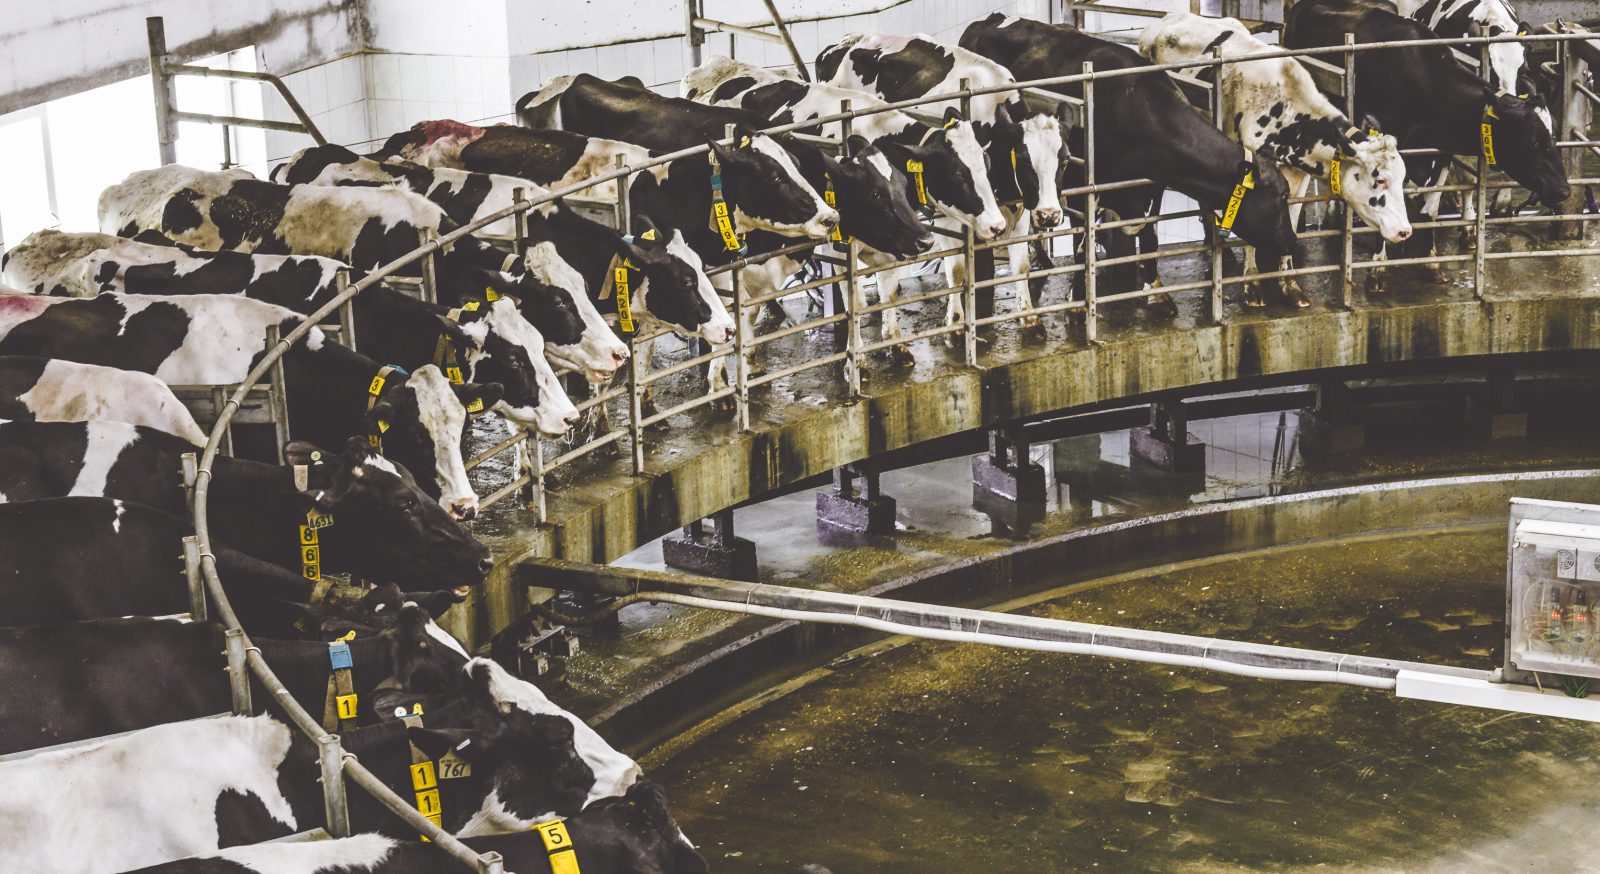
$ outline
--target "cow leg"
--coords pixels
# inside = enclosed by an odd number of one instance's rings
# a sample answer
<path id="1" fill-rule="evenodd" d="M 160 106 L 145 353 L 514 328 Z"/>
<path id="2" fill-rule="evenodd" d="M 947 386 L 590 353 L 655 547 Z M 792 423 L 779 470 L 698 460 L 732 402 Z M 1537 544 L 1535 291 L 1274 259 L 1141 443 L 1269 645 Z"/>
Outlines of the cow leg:
<path id="1" fill-rule="evenodd" d="M 1425 196 L 1423 204 L 1423 211 L 1429 218 L 1429 222 L 1437 222 L 1442 204 L 1442 192 L 1434 191 Z M 1446 281 L 1439 262 L 1433 261 L 1425 265 L 1428 280 L 1441 284 Z M 1450 162 L 1445 160 L 1433 182 L 1433 186 L 1444 186 L 1450 175 Z M 1438 258 L 1438 229 L 1431 229 L 1429 257 Z"/>
<path id="2" fill-rule="evenodd" d="M 1380 267 L 1376 267 L 1368 269 L 1365 283 L 1365 289 L 1368 294 L 1380 294 L 1386 292 L 1386 268 Z M 1386 250 L 1387 243 L 1380 238 L 1378 248 L 1372 260 L 1376 262 L 1387 261 Z"/>
<path id="3" fill-rule="evenodd" d="M 1288 165 L 1283 165 L 1281 169 L 1293 198 L 1302 198 L 1308 189 L 1311 178 L 1310 174 Z M 1297 277 L 1285 277 L 1280 280 L 1280 287 L 1286 299 L 1298 307 L 1309 307 L 1310 301 Z M 1303 204 L 1292 202 L 1289 206 L 1290 226 L 1298 232 L 1299 222 Z M 1278 270 L 1292 269 L 1295 265 L 1298 251 L 1282 257 Z"/>
<path id="4" fill-rule="evenodd" d="M 1009 267 L 1013 276 L 1024 274 L 1032 268 L 1032 258 L 1033 246 L 1029 243 L 1016 243 L 1006 247 L 1006 255 Z M 1017 289 L 1017 297 L 1019 312 L 1031 313 L 1020 320 L 1021 325 L 1028 328 L 1037 327 L 1039 323 L 1038 317 L 1031 315 L 1035 302 L 1032 279 L 1013 284 Z M 1007 235 L 1011 239 L 1032 233 L 1031 214 L 1023 208 L 1019 213 Z"/>

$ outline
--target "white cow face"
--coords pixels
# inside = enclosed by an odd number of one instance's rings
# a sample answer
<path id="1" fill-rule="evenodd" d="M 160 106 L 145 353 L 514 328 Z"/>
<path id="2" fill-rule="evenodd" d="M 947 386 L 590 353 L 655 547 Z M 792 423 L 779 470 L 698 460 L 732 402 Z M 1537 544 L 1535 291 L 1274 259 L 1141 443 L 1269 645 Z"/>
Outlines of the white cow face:
<path id="1" fill-rule="evenodd" d="M 1363 134 L 1361 141 L 1348 141 L 1343 148 L 1349 150 L 1340 161 L 1341 196 L 1366 223 L 1377 229 L 1386 242 L 1396 243 L 1406 240 L 1412 233 L 1404 199 L 1403 185 L 1406 171 L 1395 137 L 1385 134 Z"/>

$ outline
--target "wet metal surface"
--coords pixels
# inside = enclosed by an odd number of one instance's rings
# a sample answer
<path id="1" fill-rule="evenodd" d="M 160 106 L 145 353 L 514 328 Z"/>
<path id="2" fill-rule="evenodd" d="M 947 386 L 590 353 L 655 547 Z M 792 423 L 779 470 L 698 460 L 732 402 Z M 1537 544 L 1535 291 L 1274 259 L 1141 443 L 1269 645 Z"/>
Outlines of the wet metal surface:
<path id="1" fill-rule="evenodd" d="M 1596 870 L 1576 838 L 1600 811 L 1592 726 L 1395 699 L 1372 691 L 1246 679 L 1184 669 L 919 641 L 869 651 L 672 746 L 671 759 L 646 763 L 674 800 L 675 815 L 720 872 L 785 872 L 805 860 L 823 862 L 838 872 L 1247 871 L 1251 870 L 1448 871 Z M 1163 568 L 1072 588 L 1023 611 L 1031 614 L 1478 667 L 1493 665 L 1502 633 L 1504 528 L 1498 527 L 1404 538 L 1346 540 Z"/>

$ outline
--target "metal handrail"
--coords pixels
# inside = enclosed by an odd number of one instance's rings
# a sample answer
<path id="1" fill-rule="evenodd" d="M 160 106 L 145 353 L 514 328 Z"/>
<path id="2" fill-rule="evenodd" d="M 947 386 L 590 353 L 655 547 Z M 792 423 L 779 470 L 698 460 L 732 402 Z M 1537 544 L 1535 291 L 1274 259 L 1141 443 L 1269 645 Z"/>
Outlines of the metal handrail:
<path id="1" fill-rule="evenodd" d="M 325 801 L 331 833 L 349 832 L 342 777 L 347 775 L 377 800 L 461 862 L 482 872 L 503 871 L 498 854 L 478 855 L 427 820 L 341 748 L 337 736 L 328 734 L 288 693 L 257 650 L 250 646 L 218 578 L 207 516 L 212 467 L 230 421 L 249 392 L 296 342 L 357 294 L 492 223 L 567 196 L 618 180 L 625 217 L 626 177 L 642 170 L 707 153 L 708 146 L 697 145 L 653 158 L 636 166 L 625 165 L 504 208 L 430 241 L 384 265 L 336 295 L 269 348 L 221 408 L 196 470 L 193 493 L 194 530 L 205 584 L 227 633 L 236 710 L 249 710 L 248 669 L 283 708 L 292 723 L 322 748 Z M 760 344 L 744 335 L 743 316 L 747 307 L 735 273 L 736 385 L 649 417 L 649 422 L 732 395 L 742 428 L 748 428 L 748 387 L 815 367 L 845 363 L 851 399 L 860 397 L 860 359 L 866 352 L 960 331 L 964 336 L 967 364 L 976 365 L 976 336 L 978 327 L 1027 317 L 1030 312 L 980 319 L 975 316 L 974 237 L 970 227 L 965 229 L 962 251 L 967 281 L 946 293 L 963 295 L 966 316 L 962 323 L 868 345 L 860 339 L 860 314 L 856 306 L 858 242 L 851 240 L 844 278 L 844 313 L 819 320 L 817 324 L 837 322 L 841 315 L 850 328 L 846 350 L 753 380 L 748 377 L 748 350 Z M 1354 52 L 1424 45 L 1486 45 L 1505 42 L 1558 42 L 1591 38 L 1583 33 L 1401 41 L 1261 53 L 1239 58 L 1195 59 L 1179 63 L 1097 72 L 1087 65 L 1084 73 L 976 89 L 965 86 L 955 92 L 901 101 L 770 128 L 767 133 L 780 133 L 953 99 L 968 104 L 973 96 L 1050 86 L 1262 59 L 1343 55 L 1347 80 L 1351 75 Z M 1511 222 L 1593 220 L 1600 217 L 1569 216 L 1490 218 L 1486 215 L 1488 186 L 1480 167 L 1476 186 L 1479 208 L 1474 225 L 1479 247 L 1475 254 L 1415 259 L 1432 262 L 1473 260 L 1481 300 L 1483 263 L 1500 258 L 1600 255 L 1600 248 L 1512 253 L 1485 253 L 1482 239 L 1486 226 Z M 1349 276 L 1358 266 L 1349 259 L 1350 211 L 1345 210 L 1345 257 L 1342 264 L 1231 278 L 1221 276 L 1220 259 L 1223 241 L 1212 245 L 1213 271 L 1210 281 L 1103 297 L 1102 302 L 1190 288 L 1212 287 L 1212 318 L 1221 321 L 1221 289 L 1227 284 L 1262 278 L 1344 270 L 1348 303 Z M 1086 245 L 1084 264 L 1072 266 L 1086 273 L 1086 299 L 1035 309 L 1034 313 L 1084 308 L 1091 342 L 1097 325 L 1094 245 Z M 642 473 L 640 394 L 650 380 L 639 378 L 637 358 L 630 361 L 630 422 L 627 431 L 633 441 L 634 473 Z M 1084 228 L 1075 232 L 1092 236 L 1098 229 L 1093 205 L 1098 194 L 1130 182 L 1094 183 L 1093 136 L 1085 157 L 1090 183 L 1082 192 L 1088 197 Z M 597 448 L 619 440 L 624 431 L 617 429 L 559 456 L 546 468 L 533 445 L 536 478 Z M 739 261 L 726 270 L 808 247 L 803 243 L 773 253 Z M 1093 84 L 1085 88 L 1085 120 L 1092 125 Z M 1027 281 L 1035 272 L 1004 277 L 998 284 Z M 505 496 L 530 477 L 522 476 L 495 494 Z M 1412 258 L 1369 265 L 1375 267 L 1411 263 Z M 895 266 L 917 263 L 925 257 L 900 261 Z M 1346 87 L 1347 109 L 1354 89 Z M 1072 228 L 1057 235 L 1073 235 Z M 1158 251 L 1147 258 L 1164 257 Z"/>

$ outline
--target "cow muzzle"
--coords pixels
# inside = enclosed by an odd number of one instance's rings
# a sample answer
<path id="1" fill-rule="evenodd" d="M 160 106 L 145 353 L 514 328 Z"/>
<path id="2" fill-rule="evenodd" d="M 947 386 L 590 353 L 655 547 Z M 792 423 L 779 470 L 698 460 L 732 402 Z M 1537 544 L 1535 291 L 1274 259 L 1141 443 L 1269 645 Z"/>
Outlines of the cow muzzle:
<path id="1" fill-rule="evenodd" d="M 1041 207 L 1032 212 L 1033 224 L 1040 229 L 1052 229 L 1058 226 L 1063 220 L 1063 210 L 1058 207 Z"/>
<path id="2" fill-rule="evenodd" d="M 469 521 L 476 517 L 479 502 L 476 496 L 450 500 L 445 507 L 451 517 L 458 521 Z"/>
<path id="3" fill-rule="evenodd" d="M 807 235 L 816 238 L 827 238 L 839 224 L 840 218 L 836 210 L 829 208 L 819 213 L 817 217 L 806 224 L 805 228 Z"/>

